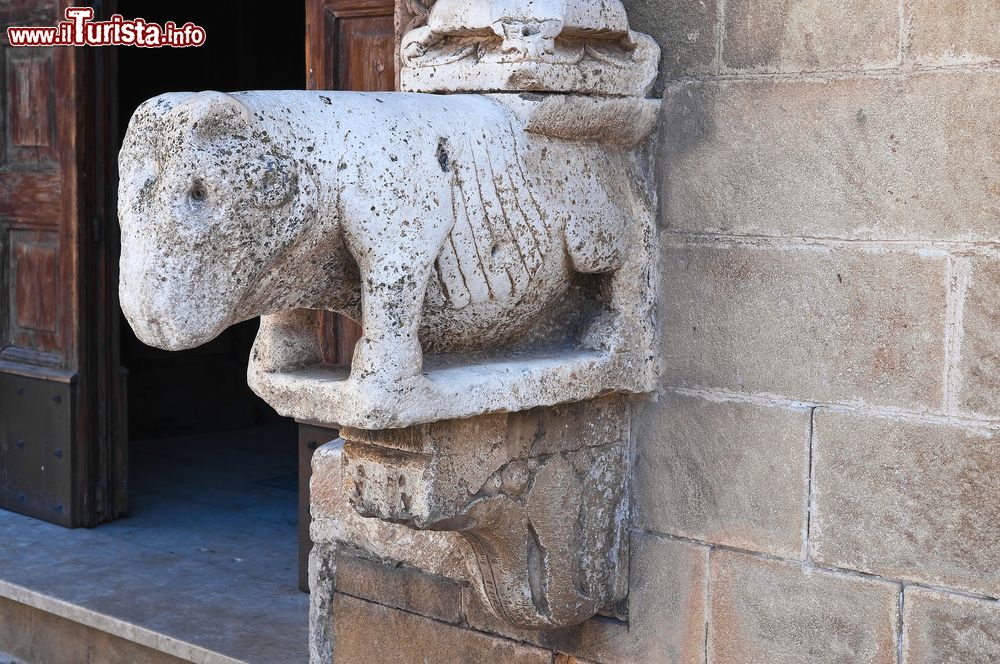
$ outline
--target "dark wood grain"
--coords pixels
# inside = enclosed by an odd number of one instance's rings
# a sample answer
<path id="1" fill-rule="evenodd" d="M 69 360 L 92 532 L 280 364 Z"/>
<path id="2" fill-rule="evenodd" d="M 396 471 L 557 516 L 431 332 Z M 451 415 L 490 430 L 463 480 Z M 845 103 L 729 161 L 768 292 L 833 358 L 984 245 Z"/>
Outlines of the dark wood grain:
<path id="1" fill-rule="evenodd" d="M 0 172 L 0 218 L 7 227 L 23 227 L 40 226 L 59 227 L 63 224 L 62 207 L 63 200 L 62 179 L 57 163 L 50 168 L 40 171 L 16 170 L 15 166 L 9 170 Z"/>
<path id="2" fill-rule="evenodd" d="M 61 464 L 47 464 L 45 472 L 63 474 L 50 485 L 64 487 L 67 495 L 60 497 L 61 510 L 46 517 L 67 526 L 89 526 L 118 516 L 125 508 L 125 443 L 122 427 L 122 377 L 120 369 L 117 326 L 109 323 L 117 311 L 115 262 L 107 246 L 116 226 L 109 175 L 113 159 L 112 49 L 37 48 L 15 49 L 0 40 L 3 88 L 0 92 L 0 120 L 6 140 L 0 153 L 0 251 L 5 259 L 0 267 L 0 374 L 34 379 L 72 386 L 72 398 L 61 401 L 71 424 L 59 435 L 66 439 L 47 441 L 62 450 Z M 4 25 L 55 25 L 69 1 L 6 0 L 0 3 L 0 22 Z M 29 404 L 38 417 L 17 419 L 19 430 L 42 429 L 44 408 L 39 404 Z M 12 421 L 12 409 L 25 408 L 16 401 L 0 399 L 0 420 Z M 15 472 L 0 473 L 8 484 L 22 481 L 31 464 Z M 20 431 L 0 431 L 0 446 L 9 446 Z M 56 392 L 37 389 L 37 398 L 51 403 Z M 4 507 L 18 509 L 8 490 Z"/>
<path id="3" fill-rule="evenodd" d="M 61 305 L 59 274 L 59 237 L 55 232 L 20 230 L 10 233 L 11 261 L 9 266 L 13 293 L 9 299 L 11 334 L 13 345 L 47 352 L 59 349 L 58 333 Z"/>
<path id="4" fill-rule="evenodd" d="M 50 146 L 52 142 L 52 128 L 49 115 L 51 107 L 51 94 L 50 77 L 51 59 L 34 57 L 12 60 L 9 74 L 10 100 L 11 144 L 15 146 Z"/>

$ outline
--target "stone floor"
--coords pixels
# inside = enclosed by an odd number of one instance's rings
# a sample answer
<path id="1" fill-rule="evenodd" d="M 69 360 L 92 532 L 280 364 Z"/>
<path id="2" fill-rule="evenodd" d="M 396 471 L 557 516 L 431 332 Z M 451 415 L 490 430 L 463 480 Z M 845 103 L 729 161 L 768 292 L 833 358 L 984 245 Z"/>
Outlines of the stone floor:
<path id="1" fill-rule="evenodd" d="M 90 530 L 68 530 L 0 510 L 0 596 L 187 660 L 201 662 L 307 662 L 308 596 L 297 589 L 296 446 L 294 428 L 273 427 L 225 433 L 134 442 L 131 453 L 132 508 L 130 517 Z M 0 653 L 14 651 L 3 643 L 0 632 Z"/>

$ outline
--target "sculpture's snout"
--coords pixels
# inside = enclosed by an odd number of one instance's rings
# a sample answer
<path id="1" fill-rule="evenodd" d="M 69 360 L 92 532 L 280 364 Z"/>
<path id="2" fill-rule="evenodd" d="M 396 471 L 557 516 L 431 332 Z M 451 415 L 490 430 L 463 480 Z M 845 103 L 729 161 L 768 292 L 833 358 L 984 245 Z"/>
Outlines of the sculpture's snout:
<path id="1" fill-rule="evenodd" d="M 223 331 L 229 324 L 225 311 L 207 307 L 196 307 L 192 301 L 180 301 L 170 293 L 163 282 L 153 275 L 129 273 L 123 269 L 119 292 L 122 311 L 138 338 L 147 345 L 170 351 L 183 350 L 199 346 L 210 341 Z"/>
<path id="2" fill-rule="evenodd" d="M 120 267 L 119 298 L 122 311 L 138 338 L 147 345 L 171 351 L 193 348 L 212 340 L 232 323 L 233 304 L 238 298 L 231 290 L 221 287 L 218 276 L 229 266 L 216 265 L 199 267 L 199 262 L 189 251 L 189 247 L 175 238 L 173 242 L 162 242 L 156 239 L 153 224 L 145 224 L 125 210 L 119 210 L 123 229 L 128 229 L 122 248 Z"/>
<path id="3" fill-rule="evenodd" d="M 140 341 L 165 350 L 188 349 L 212 340 L 230 325 L 262 312 L 249 311 L 245 301 L 274 258 L 293 243 L 302 214 L 296 209 L 299 178 L 294 160 L 273 145 L 270 135 L 244 102 L 232 95 L 212 91 L 200 93 L 171 93 L 146 101 L 132 117 L 119 157 L 120 184 L 118 210 L 122 233 L 120 298 L 122 309 Z"/>

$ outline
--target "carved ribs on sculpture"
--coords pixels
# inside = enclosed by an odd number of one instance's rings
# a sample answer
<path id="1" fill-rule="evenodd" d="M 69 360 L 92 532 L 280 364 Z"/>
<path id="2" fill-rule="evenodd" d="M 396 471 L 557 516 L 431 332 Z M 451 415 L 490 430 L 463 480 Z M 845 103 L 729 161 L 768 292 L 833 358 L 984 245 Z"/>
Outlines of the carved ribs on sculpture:
<path id="1" fill-rule="evenodd" d="M 598 143 L 563 140 L 526 132 L 516 111 L 489 96 L 293 92 L 205 93 L 164 94 L 143 104 L 133 117 L 121 151 L 122 308 L 139 337 L 148 344 L 176 350 L 204 343 L 233 323 L 260 315 L 276 315 L 302 309 L 330 309 L 363 321 L 365 333 L 355 353 L 351 382 L 373 380 L 367 394 L 391 385 L 420 384 L 422 352 L 467 352 L 494 348 L 524 334 L 570 287 L 574 273 L 610 273 L 623 266 L 625 247 L 642 245 L 647 230 L 636 211 L 648 209 L 630 183 L 634 181 L 625 152 Z M 259 344 L 254 359 L 262 372 L 305 365 L 316 353 L 287 341 Z"/>

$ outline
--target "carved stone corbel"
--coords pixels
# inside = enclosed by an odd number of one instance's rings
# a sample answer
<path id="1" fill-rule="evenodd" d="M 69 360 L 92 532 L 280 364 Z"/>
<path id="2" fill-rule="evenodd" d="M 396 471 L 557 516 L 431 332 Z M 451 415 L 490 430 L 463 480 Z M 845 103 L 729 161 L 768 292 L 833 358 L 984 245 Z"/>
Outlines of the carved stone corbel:
<path id="1" fill-rule="evenodd" d="M 626 402 L 621 396 L 598 400 L 382 431 L 343 428 L 345 490 L 358 513 L 423 530 L 458 531 L 472 547 L 480 572 L 476 588 L 496 614 L 519 628 L 538 629 L 577 624 L 624 597 L 627 589 L 626 498 L 628 422 Z"/>

